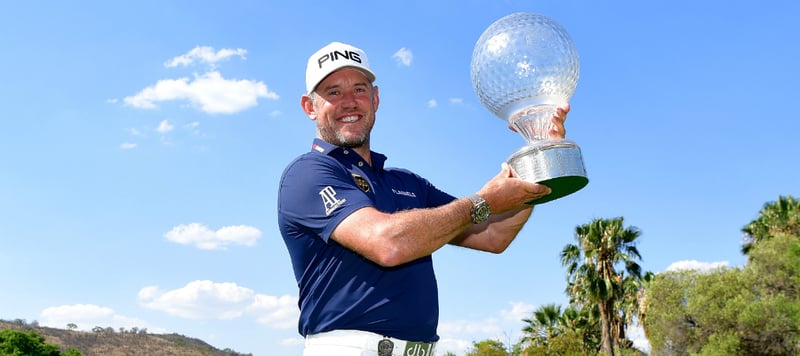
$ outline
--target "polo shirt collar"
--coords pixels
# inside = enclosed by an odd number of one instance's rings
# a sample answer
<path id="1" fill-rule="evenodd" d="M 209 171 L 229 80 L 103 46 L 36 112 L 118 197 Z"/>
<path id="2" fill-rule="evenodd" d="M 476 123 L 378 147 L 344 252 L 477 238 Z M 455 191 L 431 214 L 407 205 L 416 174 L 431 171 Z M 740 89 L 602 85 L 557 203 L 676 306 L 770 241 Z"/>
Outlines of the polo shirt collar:
<path id="1" fill-rule="evenodd" d="M 344 148 L 334 145 L 323 140 L 318 138 L 315 138 L 312 145 L 311 150 L 322 154 L 329 155 L 338 150 L 343 150 Z M 372 165 L 374 169 L 382 169 L 387 158 L 385 155 L 370 150 Z"/>

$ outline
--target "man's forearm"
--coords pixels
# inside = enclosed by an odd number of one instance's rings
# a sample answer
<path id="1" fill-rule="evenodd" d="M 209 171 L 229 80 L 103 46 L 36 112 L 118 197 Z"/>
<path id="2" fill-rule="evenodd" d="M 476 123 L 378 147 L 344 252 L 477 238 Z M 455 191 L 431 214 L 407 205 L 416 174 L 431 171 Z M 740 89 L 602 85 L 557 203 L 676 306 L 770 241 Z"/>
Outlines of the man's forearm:
<path id="1" fill-rule="evenodd" d="M 526 207 L 521 209 L 509 211 L 505 213 L 494 215 L 484 224 L 476 225 L 466 230 L 462 234 L 451 241 L 451 244 L 487 252 L 498 253 L 502 253 L 508 247 L 518 234 L 528 220 L 532 212 L 532 207 Z"/>
<path id="2" fill-rule="evenodd" d="M 338 242 L 379 264 L 386 266 L 393 266 L 412 261 L 431 254 L 461 234 L 473 225 L 469 214 L 473 204 L 469 199 L 461 198 L 440 207 L 432 208 L 407 210 L 389 214 L 380 212 L 373 208 L 365 208 L 353 213 L 334 230 L 333 238 Z"/>

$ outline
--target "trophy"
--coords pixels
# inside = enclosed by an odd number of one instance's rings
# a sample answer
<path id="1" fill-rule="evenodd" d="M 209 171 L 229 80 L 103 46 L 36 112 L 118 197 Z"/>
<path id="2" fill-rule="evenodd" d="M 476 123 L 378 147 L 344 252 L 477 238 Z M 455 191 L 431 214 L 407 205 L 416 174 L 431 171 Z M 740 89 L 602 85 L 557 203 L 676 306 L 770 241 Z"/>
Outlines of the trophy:
<path id="1" fill-rule="evenodd" d="M 569 139 L 550 139 L 549 132 L 554 126 L 551 121 L 558 108 L 567 104 L 576 87 L 579 75 L 579 63 L 577 51 L 567 32 L 557 23 L 543 15 L 521 12 L 508 15 L 491 24 L 481 35 L 474 48 L 471 63 L 471 78 L 475 92 L 484 106 L 497 117 L 507 121 L 510 127 L 523 136 L 527 144 L 518 149 L 509 157 L 508 162 L 518 177 L 527 181 L 547 185 L 553 191 L 549 195 L 533 200 L 528 204 L 542 204 L 576 192 L 585 186 L 588 182 L 579 145 Z"/>

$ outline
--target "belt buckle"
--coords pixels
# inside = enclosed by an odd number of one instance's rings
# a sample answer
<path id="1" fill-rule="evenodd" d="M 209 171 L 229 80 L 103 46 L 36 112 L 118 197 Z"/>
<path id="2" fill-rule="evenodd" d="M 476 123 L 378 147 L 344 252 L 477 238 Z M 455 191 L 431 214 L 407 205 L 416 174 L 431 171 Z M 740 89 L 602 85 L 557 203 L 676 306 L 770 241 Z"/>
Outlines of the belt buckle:
<path id="1" fill-rule="evenodd" d="M 394 348 L 394 343 L 390 340 L 388 338 L 384 338 L 378 342 L 378 356 L 391 356 Z"/>

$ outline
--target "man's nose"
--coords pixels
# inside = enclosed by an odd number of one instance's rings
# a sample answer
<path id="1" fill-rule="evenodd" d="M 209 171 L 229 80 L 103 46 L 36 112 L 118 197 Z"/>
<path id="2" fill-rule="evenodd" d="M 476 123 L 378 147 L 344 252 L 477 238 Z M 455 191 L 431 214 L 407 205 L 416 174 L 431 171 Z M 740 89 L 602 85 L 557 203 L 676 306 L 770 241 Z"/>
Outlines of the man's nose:
<path id="1" fill-rule="evenodd" d="M 357 104 L 357 102 L 355 93 L 349 92 L 344 93 L 344 94 L 341 102 L 343 106 L 350 107 L 355 107 Z"/>

